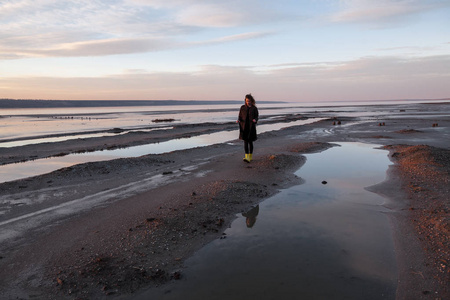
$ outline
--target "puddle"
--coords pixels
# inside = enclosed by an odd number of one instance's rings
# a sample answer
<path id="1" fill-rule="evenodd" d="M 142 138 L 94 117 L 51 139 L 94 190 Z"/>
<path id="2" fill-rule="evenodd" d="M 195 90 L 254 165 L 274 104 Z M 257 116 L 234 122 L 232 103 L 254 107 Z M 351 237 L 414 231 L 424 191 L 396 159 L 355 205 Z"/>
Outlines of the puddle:
<path id="1" fill-rule="evenodd" d="M 20 163 L 0 165 L 0 183 L 16 180 L 39 175 L 51 172 L 61 168 L 83 163 L 101 161 L 130 157 L 137 157 L 150 154 L 159 154 L 173 151 L 189 149 L 197 147 L 202 147 L 232 141 L 237 139 L 238 135 L 238 131 L 222 131 L 211 134 L 207 134 L 188 138 L 170 140 L 165 142 L 149 144 L 120 149 L 99 151 L 77 154 L 72 154 L 61 157 L 53 157 Z M 260 133 L 277 130 L 285 127 L 301 125 L 317 122 L 324 118 L 309 118 L 311 119 L 297 121 L 288 123 L 264 125 L 258 126 L 258 132 Z"/>
<path id="2" fill-rule="evenodd" d="M 161 288 L 147 291 L 135 299 L 395 299 L 397 274 L 393 243 L 388 218 L 382 205 L 385 199 L 363 188 L 385 180 L 387 169 L 390 163 L 386 151 L 374 149 L 374 145 L 351 143 L 340 143 L 340 147 L 334 147 L 321 153 L 307 155 L 307 162 L 296 174 L 305 180 L 304 184 L 287 189 L 261 203 L 252 210 L 239 216 L 226 231 L 226 238 L 216 240 L 203 248 L 185 262 L 182 279 Z"/>

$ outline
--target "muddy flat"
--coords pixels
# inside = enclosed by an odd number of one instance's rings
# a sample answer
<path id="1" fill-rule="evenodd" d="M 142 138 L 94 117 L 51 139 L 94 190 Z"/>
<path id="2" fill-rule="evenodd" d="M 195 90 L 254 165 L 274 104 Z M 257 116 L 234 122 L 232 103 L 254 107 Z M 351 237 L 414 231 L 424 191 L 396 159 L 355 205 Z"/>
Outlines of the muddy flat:
<path id="1" fill-rule="evenodd" d="M 449 215 L 448 191 L 450 156 L 450 107 L 447 103 L 414 105 L 413 110 L 393 106 L 388 109 L 396 113 L 380 115 L 378 107 L 368 107 L 364 116 L 340 115 L 336 118 L 327 116 L 320 121 L 262 133 L 257 138 L 252 163 L 243 163 L 243 144 L 237 140 L 200 147 L 155 154 L 79 164 L 44 174 L 0 184 L 0 197 L 2 212 L 0 216 L 0 290 L 5 299 L 68 299 L 131 298 L 153 289 L 154 293 L 177 289 L 171 287 L 189 280 L 187 268 L 190 259 L 212 242 L 228 243 L 224 233 L 239 216 L 267 200 L 283 194 L 282 190 L 305 186 L 305 179 L 310 175 L 300 173 L 308 164 L 307 156 L 313 153 L 319 157 L 334 149 L 336 143 L 365 143 L 382 147 L 390 161 L 385 182 L 375 182 L 368 188 L 371 193 L 384 199 L 378 206 L 389 211 L 387 215 L 391 225 L 386 229 L 392 237 L 396 275 L 387 299 L 448 299 Z M 160 132 L 87 139 L 76 144 L 65 142 L 46 143 L 0 149 L 0 156 L 9 162 L 55 156 L 59 154 L 144 144 L 158 140 L 167 140 L 174 136 L 187 136 L 225 130 L 216 124 L 205 124 L 201 126 L 182 126 Z M 290 277 L 308 278 L 309 272 L 298 269 Z M 333 180 L 324 178 L 323 186 L 332 186 Z M 337 214 L 321 212 L 323 218 L 332 218 Z M 370 264 L 360 260 L 359 268 L 367 268 Z M 306 217 L 300 214 L 296 217 L 306 223 Z M 311 117 L 325 117 L 319 113 Z M 301 120 L 306 116 L 293 116 Z"/>

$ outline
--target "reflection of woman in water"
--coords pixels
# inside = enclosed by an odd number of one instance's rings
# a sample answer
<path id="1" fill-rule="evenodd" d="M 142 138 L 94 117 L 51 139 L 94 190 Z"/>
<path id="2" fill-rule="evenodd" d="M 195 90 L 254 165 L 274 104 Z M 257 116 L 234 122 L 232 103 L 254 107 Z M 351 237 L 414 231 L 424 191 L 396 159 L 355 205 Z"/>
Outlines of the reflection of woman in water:
<path id="1" fill-rule="evenodd" d="M 252 228 L 254 225 L 256 221 L 256 218 L 259 212 L 259 205 L 255 206 L 257 207 L 254 207 L 247 212 L 246 213 L 242 213 L 243 216 L 246 217 L 246 224 L 248 228 Z"/>
<path id="2" fill-rule="evenodd" d="M 259 115 L 258 110 L 255 104 L 255 100 L 251 94 L 247 94 L 245 97 L 245 104 L 241 106 L 237 123 L 238 122 L 240 126 L 240 130 L 239 139 L 244 140 L 244 144 L 245 156 L 243 160 L 248 163 L 252 160 L 253 148 L 253 142 L 257 140 L 256 125 Z"/>

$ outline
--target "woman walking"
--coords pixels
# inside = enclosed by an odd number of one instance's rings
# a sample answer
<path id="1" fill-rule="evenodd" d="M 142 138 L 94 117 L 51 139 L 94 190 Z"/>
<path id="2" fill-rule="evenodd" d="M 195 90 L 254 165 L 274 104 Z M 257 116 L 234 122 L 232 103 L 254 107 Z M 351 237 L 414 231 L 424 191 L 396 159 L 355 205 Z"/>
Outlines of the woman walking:
<path id="1" fill-rule="evenodd" d="M 245 104 L 241 106 L 238 119 L 238 122 L 240 126 L 240 130 L 239 139 L 244 140 L 244 144 L 245 156 L 243 160 L 248 163 L 250 163 L 252 159 L 253 149 L 253 142 L 257 140 L 256 125 L 259 115 L 258 110 L 255 104 L 255 100 L 251 94 L 247 94 L 245 97 Z"/>

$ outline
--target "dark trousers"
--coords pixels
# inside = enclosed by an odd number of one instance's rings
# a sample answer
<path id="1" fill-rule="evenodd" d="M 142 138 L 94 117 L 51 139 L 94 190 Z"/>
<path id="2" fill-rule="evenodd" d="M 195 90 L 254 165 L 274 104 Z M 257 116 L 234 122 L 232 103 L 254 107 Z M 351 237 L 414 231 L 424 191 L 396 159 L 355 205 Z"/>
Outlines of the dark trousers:
<path id="1" fill-rule="evenodd" d="M 253 142 L 251 141 L 245 141 L 244 139 L 244 145 L 245 153 L 248 154 L 250 153 L 251 155 L 253 152 Z"/>

